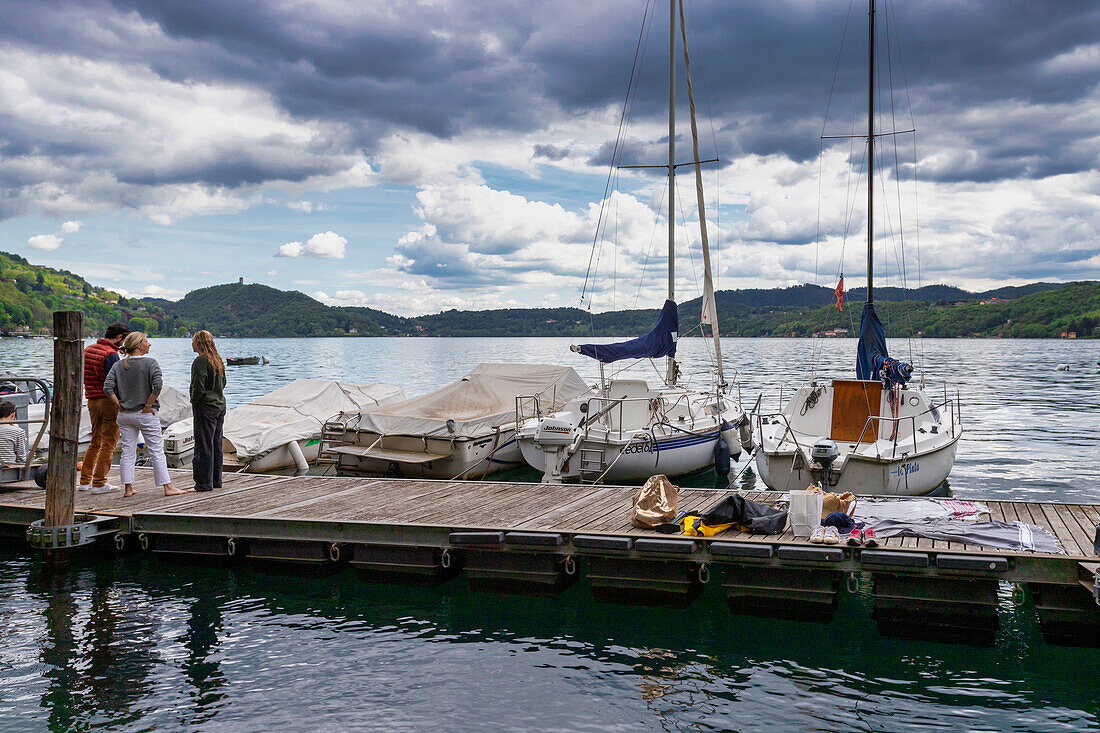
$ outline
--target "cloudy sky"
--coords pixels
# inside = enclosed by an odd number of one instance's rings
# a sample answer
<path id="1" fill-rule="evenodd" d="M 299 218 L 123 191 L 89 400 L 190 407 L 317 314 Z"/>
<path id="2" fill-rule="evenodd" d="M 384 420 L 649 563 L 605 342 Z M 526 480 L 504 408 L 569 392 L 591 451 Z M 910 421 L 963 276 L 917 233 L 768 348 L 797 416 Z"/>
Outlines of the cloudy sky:
<path id="1" fill-rule="evenodd" d="M 668 185 L 656 171 L 621 169 L 610 192 L 605 187 L 639 39 L 636 81 L 621 145 L 623 164 L 661 164 L 667 139 L 667 4 L 632 0 L 507 1 L 213 0 L 0 1 L 0 247 L 124 292 L 176 298 L 197 287 L 244 279 L 308 293 L 326 302 L 367 305 L 406 315 L 461 308 L 578 304 L 586 277 L 594 309 L 658 305 L 665 295 Z M 944 282 L 977 289 L 1004 283 L 1100 279 L 1100 4 L 1091 0 L 880 0 L 881 133 L 876 155 L 890 165 L 876 176 L 879 283 L 900 284 L 903 263 L 909 284 Z M 707 218 L 721 288 L 830 284 L 842 269 L 850 286 L 863 274 L 864 154 L 858 141 L 819 139 L 860 132 L 865 124 L 866 3 L 861 0 L 692 0 L 685 6 L 704 157 L 722 159 L 705 170 Z M 677 262 L 679 296 L 697 296 L 701 271 L 692 170 L 683 167 L 675 189 L 684 249 Z M 681 81 L 677 159 L 692 159 Z"/>

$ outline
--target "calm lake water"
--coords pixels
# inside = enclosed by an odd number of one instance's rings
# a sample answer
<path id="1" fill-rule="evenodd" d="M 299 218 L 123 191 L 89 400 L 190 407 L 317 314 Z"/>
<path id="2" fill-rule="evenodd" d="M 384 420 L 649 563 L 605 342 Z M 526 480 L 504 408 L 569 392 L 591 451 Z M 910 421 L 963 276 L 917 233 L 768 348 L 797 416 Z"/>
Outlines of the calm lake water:
<path id="1" fill-rule="evenodd" d="M 1002 588 L 1001 629 L 994 649 L 881 638 L 870 618 L 869 590 L 843 595 L 839 612 L 828 626 L 730 616 L 715 583 L 686 612 L 595 604 L 584 581 L 553 601 L 479 594 L 460 578 L 434 590 L 365 584 L 349 572 L 322 579 L 275 575 L 247 566 L 231 570 L 168 564 L 140 556 L 81 559 L 60 577 L 43 574 L 39 558 L 18 545 L 0 546 L 0 730 L 538 730 L 949 731 L 970 730 L 1064 731 L 1100 730 L 1100 651 L 1048 647 L 1037 634 L 1032 605 L 1014 606 L 1008 587 Z M 1100 342 L 929 340 L 912 346 L 932 390 L 941 395 L 944 379 L 960 390 L 966 431 L 950 484 L 955 496 L 1100 502 L 1100 375 L 1096 371 Z M 416 396 L 459 377 L 481 361 L 560 362 L 594 378 L 593 364 L 567 351 L 568 339 L 398 339 L 224 340 L 218 342 L 223 355 L 268 355 L 270 366 L 231 368 L 227 390 L 231 408 L 303 376 L 394 383 Z M 792 387 L 810 376 L 815 348 L 818 374 L 844 376 L 853 373 L 854 340 L 724 340 L 728 369 L 737 371 L 743 402 L 777 406 L 781 383 Z M 47 340 L 2 340 L 0 369 L 49 376 L 52 346 Z M 157 339 L 152 346 L 170 384 L 185 389 L 191 355 L 187 340 Z M 706 363 L 707 342 L 690 338 L 679 347 L 686 374 Z M 896 356 L 908 356 L 909 344 L 890 343 Z M 645 363 L 630 373 L 655 376 Z"/>

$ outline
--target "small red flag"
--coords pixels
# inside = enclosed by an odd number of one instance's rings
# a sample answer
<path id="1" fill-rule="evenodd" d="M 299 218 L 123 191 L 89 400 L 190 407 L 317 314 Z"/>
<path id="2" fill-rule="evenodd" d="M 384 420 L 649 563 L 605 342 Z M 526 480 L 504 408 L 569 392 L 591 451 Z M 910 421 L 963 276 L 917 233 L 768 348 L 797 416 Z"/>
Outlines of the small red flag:
<path id="1" fill-rule="evenodd" d="M 843 274 L 841 274 L 838 284 L 834 292 L 836 299 L 836 306 L 837 310 L 841 311 L 843 310 L 844 288 L 844 281 Z"/>

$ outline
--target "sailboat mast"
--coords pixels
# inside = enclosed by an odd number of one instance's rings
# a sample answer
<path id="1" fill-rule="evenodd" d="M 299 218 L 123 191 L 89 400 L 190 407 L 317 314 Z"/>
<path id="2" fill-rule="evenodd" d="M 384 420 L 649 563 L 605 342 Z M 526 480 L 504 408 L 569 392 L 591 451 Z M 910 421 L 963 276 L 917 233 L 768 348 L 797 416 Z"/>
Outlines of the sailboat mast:
<path id="1" fill-rule="evenodd" d="M 679 0 L 679 17 L 685 69 L 686 89 L 688 97 L 688 104 L 696 185 L 697 206 L 700 229 L 700 238 L 704 267 L 704 285 L 701 315 L 701 323 L 710 323 L 717 367 L 718 387 L 722 388 L 726 386 L 722 357 L 720 334 L 713 283 L 713 276 L 706 220 L 696 110 L 693 88 L 690 57 L 687 42 L 683 0 Z"/>
<path id="2" fill-rule="evenodd" d="M 675 301 L 675 160 L 675 67 L 676 9 L 676 0 L 670 0 L 669 50 L 669 121 L 668 144 L 668 294 L 668 300 Z M 671 386 L 676 381 L 674 356 L 667 356 L 667 366 L 666 383 Z"/>
<path id="3" fill-rule="evenodd" d="M 867 139 L 868 151 L 867 158 L 868 162 L 867 197 L 867 303 L 873 303 L 873 201 L 874 179 L 874 101 L 875 79 L 875 0 L 869 0 L 869 16 L 868 28 L 869 50 L 868 121 L 868 134 Z"/>

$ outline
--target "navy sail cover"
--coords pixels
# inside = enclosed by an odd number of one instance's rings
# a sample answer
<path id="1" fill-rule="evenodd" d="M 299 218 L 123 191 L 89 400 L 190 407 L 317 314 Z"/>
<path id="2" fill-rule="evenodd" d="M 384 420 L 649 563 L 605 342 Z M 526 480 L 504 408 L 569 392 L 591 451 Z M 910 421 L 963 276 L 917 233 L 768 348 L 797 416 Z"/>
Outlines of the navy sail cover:
<path id="1" fill-rule="evenodd" d="M 676 338 L 678 331 L 678 312 L 676 303 L 671 300 L 666 300 L 656 325 L 648 334 L 628 341 L 609 344 L 584 344 L 573 348 L 580 353 L 604 363 L 610 363 L 624 359 L 652 358 L 676 355 Z"/>
<path id="2" fill-rule="evenodd" d="M 883 379 L 888 386 L 896 384 L 903 385 L 908 382 L 913 370 L 911 365 L 889 357 L 885 339 L 884 327 L 878 317 L 872 303 L 865 303 L 862 313 L 857 351 L 856 375 L 859 380 Z"/>

